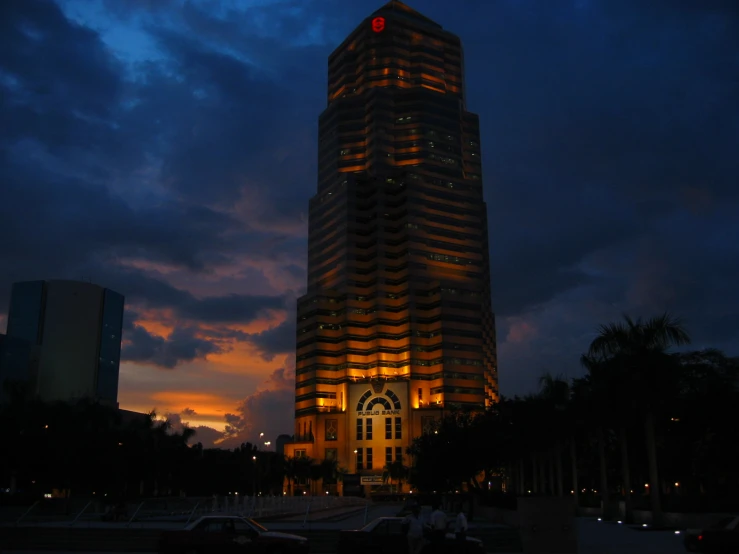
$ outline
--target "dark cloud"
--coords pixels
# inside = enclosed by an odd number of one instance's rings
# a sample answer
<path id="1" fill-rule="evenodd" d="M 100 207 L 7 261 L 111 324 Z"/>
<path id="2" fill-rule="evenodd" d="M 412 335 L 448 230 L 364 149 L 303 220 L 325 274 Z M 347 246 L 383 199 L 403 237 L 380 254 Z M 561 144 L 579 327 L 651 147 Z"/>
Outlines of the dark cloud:
<path id="1" fill-rule="evenodd" d="M 304 272 L 307 201 L 315 188 L 317 116 L 326 105 L 326 56 L 360 21 L 384 2 L 373 0 L 288 0 L 263 5 L 221 0 L 102 2 L 103 16 L 78 6 L 74 24 L 53 1 L 12 0 L 0 2 L 0 236 L 9 237 L 0 252 L 0 304 L 5 305 L 12 280 L 86 277 L 125 294 L 130 307 L 166 311 L 176 328 L 168 338 L 154 336 L 128 318 L 126 357 L 167 366 L 227 349 L 234 341 L 251 341 L 265 359 L 293 352 L 295 294 L 301 294 Z M 645 316 L 667 309 L 684 317 L 697 343 L 734 350 L 739 346 L 736 321 L 739 176 L 739 84 L 736 61 L 739 54 L 739 9 L 733 0 L 636 0 L 449 2 L 431 0 L 414 6 L 461 36 L 464 45 L 468 108 L 480 113 L 495 306 L 499 316 L 500 370 L 504 393 L 530 390 L 543 368 L 572 373 L 597 324 L 626 312 Z M 258 407 L 282 406 L 290 430 L 292 388 L 253 395 L 231 422 L 239 436 L 268 422 L 254 421 Z M 257 334 L 229 329 L 227 325 L 253 323 L 273 310 L 286 313 L 285 323 Z M 109 32 L 124 24 L 146 35 L 156 47 L 156 58 L 141 60 L 142 45 Z"/>
<path id="2" fill-rule="evenodd" d="M 118 286 L 112 286 L 133 301 L 140 302 L 155 308 L 174 308 L 177 314 L 183 318 L 206 322 L 222 322 L 248 323 L 263 315 L 265 310 L 280 310 L 285 308 L 285 298 L 276 296 L 256 296 L 233 294 L 200 298 L 185 290 L 174 287 L 162 280 L 152 278 L 137 271 L 119 271 L 117 275 L 110 275 L 106 282 L 117 282 Z"/>
<path id="3" fill-rule="evenodd" d="M 234 342 L 249 341 L 257 347 L 267 361 L 271 361 L 277 353 L 287 353 L 294 348 L 294 323 L 288 325 L 282 324 L 261 333 L 251 334 L 225 327 L 216 327 L 210 326 L 202 329 L 194 324 L 178 323 L 170 334 L 165 337 L 151 333 L 144 327 L 136 323 L 140 318 L 139 314 L 130 309 L 124 315 L 122 360 L 141 363 L 150 363 L 157 366 L 172 369 L 179 363 L 205 358 L 210 354 L 220 354 L 232 350 Z M 230 323 L 234 322 L 247 323 L 256 317 L 260 308 L 280 308 L 281 302 L 272 303 L 270 297 L 243 298 L 233 295 L 229 297 L 207 299 L 207 309 L 188 313 L 196 321 L 205 322 Z M 287 340 L 286 335 L 291 331 L 291 338 Z M 184 314 L 188 310 L 179 310 Z M 170 307 L 175 303 L 164 305 Z"/>
<path id="4" fill-rule="evenodd" d="M 279 434 L 287 433 L 292 434 L 294 415 L 295 374 L 294 369 L 281 368 L 273 372 L 260 390 L 249 396 L 237 407 L 236 413 L 226 414 L 225 419 L 227 423 L 224 440 L 221 444 L 225 447 L 233 447 L 248 441 L 258 445 L 260 432 L 265 434 L 263 440 L 273 442 Z"/>
<path id="5" fill-rule="evenodd" d="M 267 330 L 249 336 L 249 341 L 257 348 L 264 359 L 270 362 L 277 354 L 283 354 L 294 351 L 295 347 L 295 337 L 296 327 L 294 319 L 292 318 L 280 324 Z"/>
<path id="6" fill-rule="evenodd" d="M 179 414 L 166 413 L 163 417 L 170 422 L 170 432 L 180 433 L 186 428 L 194 429 L 195 433 L 189 442 L 190 445 L 201 443 L 204 448 L 214 448 L 218 447 L 218 442 L 223 439 L 223 432 L 217 430 L 211 427 L 202 425 L 194 426 L 189 425 L 188 421 L 183 421 L 183 417 L 187 418 L 195 414 L 187 414 L 186 410 Z"/>
<path id="7" fill-rule="evenodd" d="M 233 219 L 202 206 L 186 205 L 175 201 L 155 208 L 131 209 L 122 198 L 110 193 L 106 188 L 75 179 L 61 177 L 33 168 L 32 172 L 8 164 L 3 194 L 8 201 L 0 206 L 0 230 L 16 238 L 0 256 L 8 261 L 34 266 L 43 255 L 45 265 L 80 265 L 93 259 L 99 253 L 105 253 L 106 258 L 127 257 L 173 264 L 196 271 L 226 261 L 229 249 L 233 253 L 234 245 L 222 237 L 236 225 Z M 58 233 L 50 233 L 49 229 L 56 229 Z M 22 206 L 22 216 L 17 211 Z"/>
<path id="8" fill-rule="evenodd" d="M 145 328 L 134 323 L 124 328 L 124 338 L 121 356 L 122 361 L 128 361 L 140 363 L 147 363 L 169 369 L 176 367 L 179 363 L 192 361 L 198 359 L 204 359 L 209 354 L 222 353 L 223 349 L 217 344 L 197 336 L 198 332 L 196 328 L 181 327 L 175 328 L 167 338 L 149 333 Z"/>
<path id="9" fill-rule="evenodd" d="M 53 148 L 65 143 L 65 147 L 94 147 L 98 140 L 106 140 L 110 134 L 102 132 L 121 97 L 121 85 L 120 68 L 94 31 L 71 23 L 55 3 L 48 0 L 7 0 L 0 8 L 0 64 L 2 68 L 5 88 L 14 94 L 2 105 L 3 140 L 9 142 L 24 138 L 40 141 Z M 86 133 L 68 133 L 74 127 L 83 127 Z"/>

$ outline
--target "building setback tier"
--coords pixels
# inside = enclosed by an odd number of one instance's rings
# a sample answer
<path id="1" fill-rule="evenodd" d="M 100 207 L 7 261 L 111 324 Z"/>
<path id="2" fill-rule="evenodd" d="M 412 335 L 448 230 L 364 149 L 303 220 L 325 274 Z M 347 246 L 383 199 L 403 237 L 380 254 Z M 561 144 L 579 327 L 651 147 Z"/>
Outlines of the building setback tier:
<path id="1" fill-rule="evenodd" d="M 483 410 L 498 399 L 495 324 L 491 303 L 487 214 L 483 194 L 478 117 L 466 109 L 462 47 L 458 38 L 401 2 L 390 2 L 361 23 L 329 58 L 328 106 L 319 118 L 318 193 L 309 201 L 308 292 L 298 300 L 296 352 L 295 442 L 285 447 L 287 455 L 336 460 L 340 467 L 360 473 L 375 472 L 396 461 L 409 465 L 406 449 L 437 418 L 450 409 Z"/>

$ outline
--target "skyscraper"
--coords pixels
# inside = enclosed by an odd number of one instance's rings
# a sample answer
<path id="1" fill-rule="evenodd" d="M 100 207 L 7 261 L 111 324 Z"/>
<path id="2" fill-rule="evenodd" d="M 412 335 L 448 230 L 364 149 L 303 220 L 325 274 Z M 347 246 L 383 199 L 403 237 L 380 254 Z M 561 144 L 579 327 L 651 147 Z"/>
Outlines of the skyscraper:
<path id="1" fill-rule="evenodd" d="M 39 359 L 30 378 L 35 392 L 43 401 L 66 401 L 84 397 L 96 399 L 113 405 L 117 404 L 118 384 L 124 302 L 124 297 L 116 292 L 90 283 L 58 280 L 15 283 L 12 288 L 7 330 L 7 336 L 25 340 L 38 349 Z"/>
<path id="2" fill-rule="evenodd" d="M 308 293 L 298 300 L 296 365 L 295 442 L 286 449 L 289 455 L 338 460 L 340 466 L 362 475 L 362 484 L 372 485 L 385 465 L 397 461 L 409 462 L 404 449 L 434 419 L 450 408 L 481 410 L 498 398 L 494 316 L 491 305 L 486 209 L 483 197 L 478 116 L 466 110 L 462 48 L 459 38 L 401 2 L 390 2 L 365 19 L 329 57 L 328 105 L 319 118 L 319 161 L 318 190 L 309 205 Z"/>

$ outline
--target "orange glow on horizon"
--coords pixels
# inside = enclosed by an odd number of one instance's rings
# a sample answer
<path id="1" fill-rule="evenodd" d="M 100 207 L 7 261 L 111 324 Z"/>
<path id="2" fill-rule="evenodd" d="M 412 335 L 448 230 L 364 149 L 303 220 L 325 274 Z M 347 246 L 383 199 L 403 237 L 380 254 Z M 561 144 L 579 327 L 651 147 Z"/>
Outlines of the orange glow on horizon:
<path id="1" fill-rule="evenodd" d="M 282 355 L 278 355 L 271 361 L 265 360 L 255 348 L 251 344 L 245 343 L 236 343 L 231 350 L 217 354 L 210 354 L 207 359 L 211 369 L 220 373 L 241 374 L 247 376 L 253 376 L 255 375 L 267 377 L 275 368 Z"/>
<path id="2" fill-rule="evenodd" d="M 167 324 L 160 320 L 148 319 L 138 319 L 135 323 L 146 330 L 150 334 L 165 338 L 169 336 L 174 329 L 173 326 Z"/>

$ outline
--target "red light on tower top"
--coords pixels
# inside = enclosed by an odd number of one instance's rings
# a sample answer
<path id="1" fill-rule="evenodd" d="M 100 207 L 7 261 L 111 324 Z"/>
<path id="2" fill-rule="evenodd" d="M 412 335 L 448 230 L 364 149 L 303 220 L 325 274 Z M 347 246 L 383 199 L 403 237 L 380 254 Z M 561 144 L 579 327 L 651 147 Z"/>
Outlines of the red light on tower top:
<path id="1" fill-rule="evenodd" d="M 374 18 L 373 18 L 371 23 L 372 27 L 372 29 L 375 33 L 379 33 L 383 31 L 385 28 L 385 18 L 383 17 L 376 17 Z"/>

